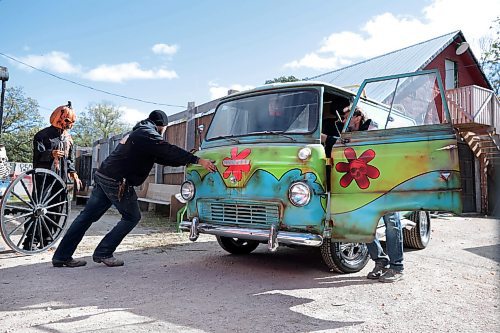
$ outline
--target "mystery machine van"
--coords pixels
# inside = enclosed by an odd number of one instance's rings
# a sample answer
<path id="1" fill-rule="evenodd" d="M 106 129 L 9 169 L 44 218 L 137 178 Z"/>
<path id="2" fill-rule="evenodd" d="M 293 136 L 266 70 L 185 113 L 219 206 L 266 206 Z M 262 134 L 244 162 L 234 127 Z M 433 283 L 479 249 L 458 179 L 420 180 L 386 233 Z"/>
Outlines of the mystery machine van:
<path id="1" fill-rule="evenodd" d="M 412 243 L 425 246 L 430 229 L 427 211 L 445 211 L 460 213 L 462 208 L 460 195 L 461 187 L 456 136 L 452 126 L 438 71 L 423 71 L 364 80 L 357 94 L 326 83 L 307 81 L 269 85 L 224 97 L 218 105 L 197 156 L 213 160 L 218 172 L 210 173 L 195 164 L 186 168 L 186 179 L 181 188 L 181 196 L 187 203 L 187 220 L 181 222 L 181 228 L 190 232 L 190 239 L 195 241 L 200 233 L 215 235 L 221 247 L 232 254 L 248 254 L 264 242 L 272 252 L 282 245 L 320 247 L 324 263 L 332 270 L 345 273 L 360 271 L 368 260 L 365 243 L 374 240 L 381 216 L 390 212 L 407 212 L 416 225 L 409 235 Z M 360 108 L 364 114 L 364 131 L 350 131 L 349 124 Z"/>

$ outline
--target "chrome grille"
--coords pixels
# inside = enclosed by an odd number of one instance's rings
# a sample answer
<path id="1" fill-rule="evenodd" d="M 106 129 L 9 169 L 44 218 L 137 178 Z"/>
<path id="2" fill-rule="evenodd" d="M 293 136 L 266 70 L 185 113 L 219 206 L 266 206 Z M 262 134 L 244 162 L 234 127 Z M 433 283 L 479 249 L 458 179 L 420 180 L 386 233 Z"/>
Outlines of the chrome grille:
<path id="1" fill-rule="evenodd" d="M 202 221 L 210 223 L 233 225 L 238 224 L 245 224 L 265 226 L 269 226 L 279 222 L 279 205 L 274 203 L 252 202 L 232 202 L 209 200 L 200 202 L 200 217 Z"/>

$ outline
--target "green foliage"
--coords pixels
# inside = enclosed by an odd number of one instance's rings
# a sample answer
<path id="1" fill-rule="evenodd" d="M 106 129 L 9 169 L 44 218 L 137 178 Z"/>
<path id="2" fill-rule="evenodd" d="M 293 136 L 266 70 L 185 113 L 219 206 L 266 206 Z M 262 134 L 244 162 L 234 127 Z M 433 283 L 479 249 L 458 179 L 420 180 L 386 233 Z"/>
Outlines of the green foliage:
<path id="1" fill-rule="evenodd" d="M 99 139 L 106 138 L 129 131 L 131 127 L 121 121 L 122 112 L 115 106 L 106 102 L 103 102 L 89 105 L 84 112 L 77 114 L 77 120 L 71 132 L 75 143 L 75 145 L 82 147 L 92 147 L 93 143 Z"/>
<path id="2" fill-rule="evenodd" d="M 296 77 L 292 75 L 287 77 L 286 76 L 282 76 L 278 78 L 275 78 L 271 80 L 267 80 L 266 79 L 265 84 L 279 83 L 292 82 L 294 82 L 301 80 L 297 78 Z"/>
<path id="3" fill-rule="evenodd" d="M 39 106 L 37 101 L 29 97 L 26 97 L 22 87 L 11 87 L 6 89 L 2 127 L 1 142 L 5 145 L 8 157 L 10 161 L 23 162 L 32 162 L 32 143 L 34 135 L 41 129 L 43 125 L 39 111 Z"/>
<path id="4" fill-rule="evenodd" d="M 483 41 L 482 50 L 483 48 L 483 53 L 480 61 L 483 70 L 488 77 L 492 85 L 494 90 L 497 95 L 500 93 L 500 17 L 497 17 L 490 28 L 493 32 L 493 39 Z"/>

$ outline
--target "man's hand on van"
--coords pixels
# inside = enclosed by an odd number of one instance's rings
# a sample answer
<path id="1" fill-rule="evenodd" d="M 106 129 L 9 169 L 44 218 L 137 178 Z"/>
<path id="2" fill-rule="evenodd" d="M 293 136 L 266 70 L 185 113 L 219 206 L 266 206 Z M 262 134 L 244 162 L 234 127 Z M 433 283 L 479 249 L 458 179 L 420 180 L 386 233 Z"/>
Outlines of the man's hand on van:
<path id="1" fill-rule="evenodd" d="M 216 166 L 213 163 L 213 162 L 207 159 L 199 158 L 197 165 L 198 164 L 202 166 L 207 170 L 210 172 L 216 172 L 217 170 Z"/>

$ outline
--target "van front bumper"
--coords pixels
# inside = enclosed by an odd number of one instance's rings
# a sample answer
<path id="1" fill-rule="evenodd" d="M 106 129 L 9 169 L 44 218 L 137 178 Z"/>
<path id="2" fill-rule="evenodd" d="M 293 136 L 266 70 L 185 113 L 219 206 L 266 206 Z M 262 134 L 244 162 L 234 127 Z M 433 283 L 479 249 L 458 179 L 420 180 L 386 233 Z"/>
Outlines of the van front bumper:
<path id="1" fill-rule="evenodd" d="M 191 221 L 183 221 L 179 224 L 181 230 L 190 232 L 190 240 L 195 241 L 198 237 L 199 233 L 209 234 L 218 236 L 268 242 L 270 250 L 275 250 L 278 243 L 318 247 L 322 245 L 323 239 L 321 235 L 314 234 L 283 231 L 277 231 L 273 226 L 270 230 L 260 229 L 246 228 L 214 225 L 206 223 L 200 223 L 196 217 Z"/>

